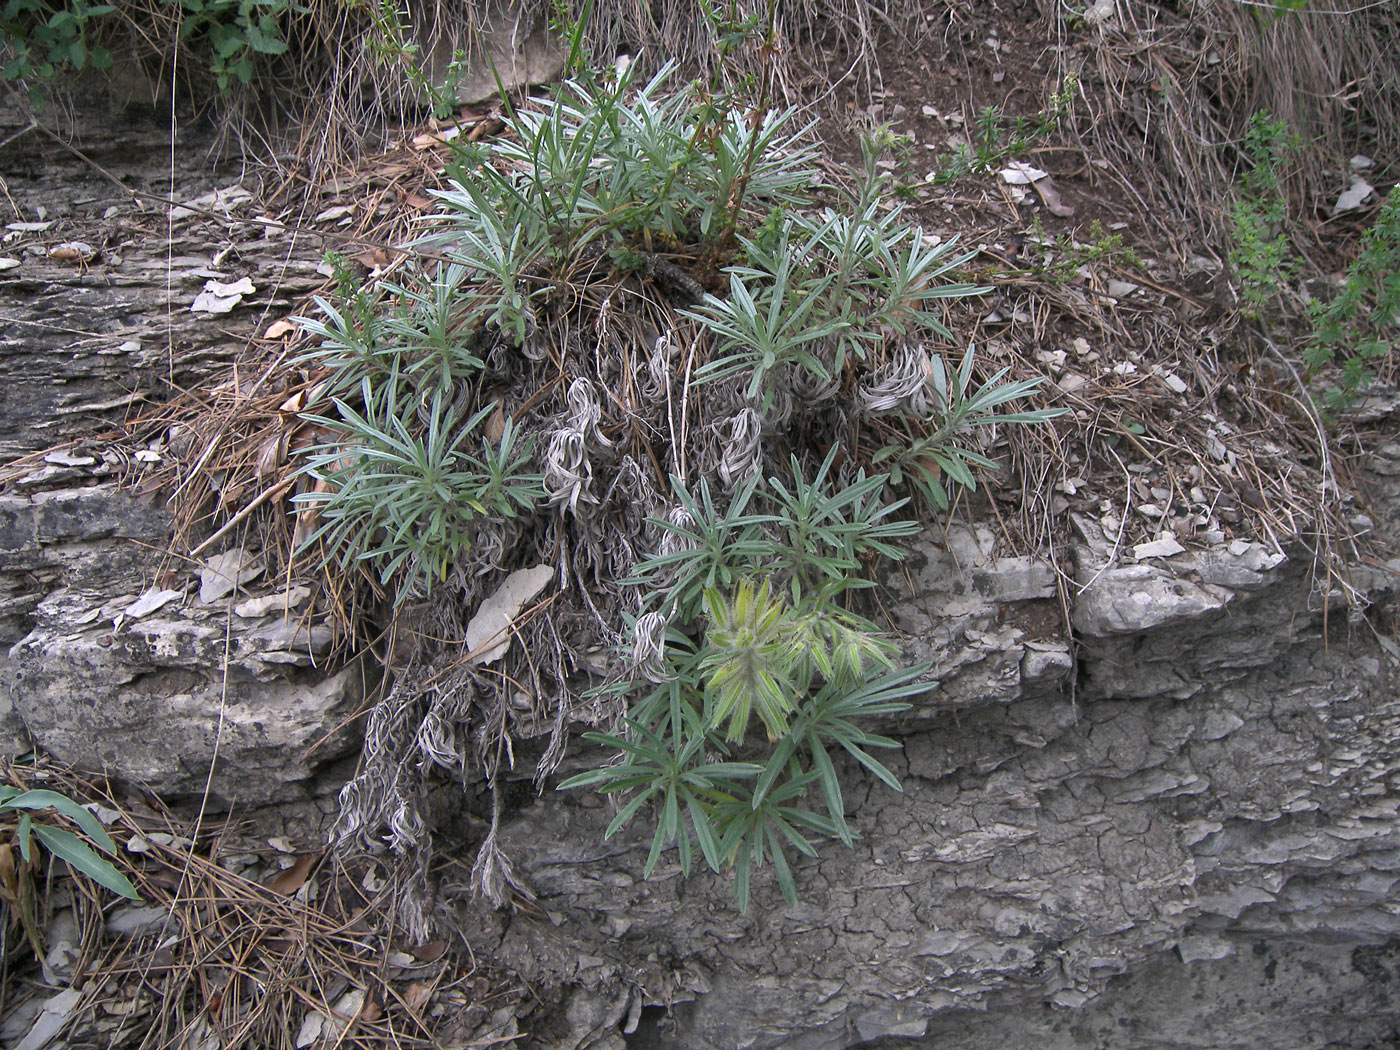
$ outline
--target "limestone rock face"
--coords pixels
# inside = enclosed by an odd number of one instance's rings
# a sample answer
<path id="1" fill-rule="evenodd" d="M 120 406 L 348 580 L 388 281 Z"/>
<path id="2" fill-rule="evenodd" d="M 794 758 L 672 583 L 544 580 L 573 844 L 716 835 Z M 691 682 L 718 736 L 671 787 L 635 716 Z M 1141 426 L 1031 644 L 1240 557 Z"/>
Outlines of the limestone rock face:
<path id="1" fill-rule="evenodd" d="M 302 796 L 315 769 L 353 750 L 357 742 L 343 726 L 365 691 L 359 666 L 325 670 L 330 638 L 321 617 L 270 599 L 230 616 L 234 606 L 279 589 L 265 580 L 211 603 L 200 602 L 197 572 L 169 556 L 171 522 L 158 495 L 141 499 L 115 483 L 189 451 L 173 429 L 137 445 L 112 437 L 124 422 L 180 390 L 206 390 L 229 381 L 249 340 L 321 283 L 318 248 L 290 249 L 303 234 L 269 221 L 238 165 L 215 166 L 193 140 L 172 151 L 168 119 L 132 111 L 80 118 L 81 155 L 34 136 L 21 136 L 7 157 L 6 186 L 19 213 L 44 220 L 23 231 L 8 230 L 5 253 L 15 263 L 0 274 L 8 322 L 0 330 L 0 454 L 6 461 L 5 493 L 0 496 L 0 753 L 18 755 L 36 745 L 80 767 L 106 770 L 172 796 L 211 789 L 223 799 L 253 804 Z M 210 281 L 253 289 L 218 316 L 192 309 Z M 48 254 L 49 242 L 80 237 L 100 248 L 80 265 Z M 145 198 L 117 193 L 93 162 L 122 171 L 125 184 Z M 187 207 L 150 207 L 172 191 Z M 17 113 L 0 104 L 0 123 L 10 132 Z"/>
<path id="2" fill-rule="evenodd" d="M 971 533 L 924 545 L 890 583 L 897 616 L 935 667 L 939 686 L 884 730 L 904 744 L 888 761 L 905 789 L 898 795 L 846 768 L 848 817 L 862 836 L 852 851 L 831 844 L 796 865 L 801 904 L 788 908 L 769 875 L 757 882 L 749 915 L 738 915 L 725 880 L 662 866 L 649 882 L 640 875 L 650 838 L 630 831 L 602 840 L 612 810 L 594 797 L 542 797 L 505 829 L 502 845 L 538 898 L 539 911 L 498 922 L 474 912 L 477 942 L 529 978 L 569 980 L 603 998 L 640 985 L 647 1004 L 684 1003 L 667 1023 L 680 1034 L 640 1045 L 838 1050 L 877 1039 L 880 1046 L 1003 1047 L 1008 1045 L 1202 1047 L 1274 1045 L 1359 1047 L 1400 1024 L 1400 1008 L 1384 991 L 1400 936 L 1396 887 L 1400 880 L 1400 707 L 1393 658 L 1365 624 L 1350 624 L 1338 594 L 1320 590 L 1309 557 L 1248 544 L 1138 564 L 1104 564 L 1088 546 L 1074 551 L 1078 578 L 1059 578 L 1048 564 L 991 556 L 990 537 Z M 1071 611 L 1072 638 L 1056 625 L 1060 589 Z M 1233 1012 L 1223 1003 L 1258 977 L 1251 999 Z M 1372 596 L 1386 601 L 1394 577 L 1375 577 Z M 1331 1014 L 1356 1021 L 1354 1034 L 1324 1023 Z M 1158 984 L 1183 994 L 1175 1009 Z"/>
<path id="3" fill-rule="evenodd" d="M 168 537 L 169 521 L 159 508 L 147 507 L 109 484 L 52 493 L 0 497 L 0 583 L 7 588 L 7 655 L 1 684 L 10 754 L 28 749 L 27 737 L 50 754 L 82 768 L 104 770 L 167 795 L 199 794 L 207 785 L 222 800 L 253 804 L 302 797 L 316 767 L 351 752 L 357 743 L 344 724 L 364 696 L 363 668 L 357 662 L 329 674 L 322 668 L 331 645 L 330 629 L 304 610 L 257 606 L 252 617 L 235 616 L 231 607 L 243 596 L 231 592 L 208 604 L 200 602 L 193 572 L 167 573 L 166 587 L 150 586 Z"/>
<path id="4" fill-rule="evenodd" d="M 925 540 L 884 581 L 883 599 L 911 661 L 929 661 L 937 685 L 910 710 L 878 728 L 903 746 L 883 757 L 904 784 L 896 795 L 849 764 L 840 770 L 856 848 L 829 844 L 795 866 L 801 904 L 786 907 L 767 869 L 756 878 L 749 915 L 738 915 L 727 879 L 681 873 L 668 855 L 650 881 L 641 877 L 649 841 L 640 825 L 603 840 L 613 810 L 595 795 L 532 791 L 530 743 L 518 741 L 521 806 L 506 818 L 498 842 L 536 902 L 501 914 L 443 884 L 438 896 L 477 954 L 545 989 L 561 989 L 561 1009 L 540 1038 L 557 1050 L 618 1049 L 635 1022 L 634 1048 L 844 1050 L 848 1048 L 1207 1050 L 1351 1050 L 1394 1043 L 1400 1018 L 1400 713 L 1394 607 L 1397 563 L 1353 567 L 1351 584 L 1374 605 L 1356 618 L 1306 553 L 1246 543 L 1131 562 L 1084 534 L 1063 565 L 1000 554 L 990 531 L 957 530 Z M 359 739 L 347 725 L 367 686 L 359 667 L 325 667 L 329 635 L 310 605 L 260 578 L 200 600 L 199 567 L 167 564 L 168 515 L 83 465 L 81 451 L 37 469 L 0 500 L 0 750 L 15 755 L 36 744 L 79 766 L 100 767 L 169 795 L 202 792 L 251 805 L 303 797 Z M 61 265 L 30 246 L 0 284 L 21 323 L 0 334 L 0 451 L 10 457 L 93 436 L 164 381 L 189 390 L 225 374 L 246 337 L 317 283 L 315 255 L 290 250 L 291 232 L 256 222 L 249 200 L 205 173 L 182 199 L 213 191 L 213 205 L 176 221 L 130 221 L 87 267 Z M 7 193 L 44 204 L 63 224 L 108 188 L 61 150 L 7 174 Z M 1400 536 L 1400 443 L 1389 442 L 1367 459 L 1368 511 L 1382 536 Z M 206 281 L 248 278 L 258 291 L 217 325 L 188 308 Z M 108 150 L 167 152 L 153 131 L 112 127 Z M 560 777 L 603 760 L 575 739 Z M 136 184 L 164 194 L 164 160 Z"/>

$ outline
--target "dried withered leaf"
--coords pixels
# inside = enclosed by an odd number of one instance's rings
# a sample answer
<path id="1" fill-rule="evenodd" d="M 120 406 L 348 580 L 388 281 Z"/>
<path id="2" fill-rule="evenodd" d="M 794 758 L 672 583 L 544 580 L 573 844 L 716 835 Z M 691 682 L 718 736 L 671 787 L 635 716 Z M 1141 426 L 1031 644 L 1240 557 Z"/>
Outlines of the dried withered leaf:
<path id="1" fill-rule="evenodd" d="M 404 1004 L 411 1011 L 415 1013 L 421 1012 L 431 999 L 432 987 L 429 983 L 421 981 L 413 981 L 401 993 Z"/>
<path id="2" fill-rule="evenodd" d="M 370 270 L 384 268 L 390 265 L 391 259 L 388 252 L 380 247 L 362 252 L 352 257 L 353 261 Z"/>
<path id="3" fill-rule="evenodd" d="M 281 467 L 287 462 L 288 431 L 282 430 L 267 437 L 259 447 L 256 462 L 256 475 L 262 481 L 279 475 Z"/>
<path id="4" fill-rule="evenodd" d="M 486 422 L 484 429 L 484 437 L 493 444 L 499 443 L 504 435 L 506 419 L 504 409 L 504 398 L 497 398 L 495 409 Z"/>
<path id="5" fill-rule="evenodd" d="M 13 910 L 19 903 L 19 883 L 16 868 L 13 844 L 7 843 L 0 846 L 0 899 Z"/>
<path id="6" fill-rule="evenodd" d="M 322 855 L 318 853 L 301 856 L 288 868 L 280 872 L 266 882 L 267 887 L 275 892 L 288 896 L 294 895 L 306 882 L 311 871 Z"/>
<path id="7" fill-rule="evenodd" d="M 419 946 L 412 947 L 408 950 L 413 957 L 423 963 L 433 962 L 442 957 L 446 950 L 447 945 L 445 940 L 438 939 Z"/>
<path id="8" fill-rule="evenodd" d="M 57 245 L 49 250 L 49 257 L 55 261 L 73 263 L 85 263 L 95 258 L 97 251 L 92 245 L 79 241 L 72 241 Z"/>

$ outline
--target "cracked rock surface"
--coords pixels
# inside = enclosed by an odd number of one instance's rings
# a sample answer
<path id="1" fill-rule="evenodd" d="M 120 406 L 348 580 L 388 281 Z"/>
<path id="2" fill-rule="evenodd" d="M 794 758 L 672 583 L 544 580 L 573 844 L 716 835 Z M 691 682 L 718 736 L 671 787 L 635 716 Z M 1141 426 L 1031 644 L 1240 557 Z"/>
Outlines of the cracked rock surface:
<path id="1" fill-rule="evenodd" d="M 833 844 L 796 866 L 801 904 L 787 907 L 770 876 L 757 880 L 749 915 L 738 915 L 726 880 L 661 866 L 649 882 L 640 877 L 650 837 L 630 829 L 602 841 L 611 810 L 597 798 L 545 795 L 517 815 L 501 842 L 538 901 L 509 919 L 466 905 L 458 911 L 478 944 L 531 980 L 561 982 L 594 999 L 672 1006 L 672 1015 L 633 1037 L 633 1045 L 831 1050 L 897 1037 L 932 1047 L 1052 1046 L 1246 1047 L 1267 1036 L 1291 1047 L 1361 1047 L 1400 1024 L 1400 1010 L 1384 992 L 1400 945 L 1399 707 L 1394 661 L 1365 621 L 1350 623 L 1338 595 L 1319 591 L 1309 558 L 1248 544 L 1143 564 L 1103 565 L 1088 546 L 1075 551 L 1080 587 L 1070 583 L 1072 638 L 1056 627 L 1057 577 L 1047 564 L 992 555 L 990 537 L 972 532 L 925 544 L 891 586 L 915 658 L 932 659 L 939 685 L 885 730 L 904 744 L 887 762 L 904 784 L 901 796 L 846 768 L 848 817 L 861 836 L 852 851 Z M 609 1045 L 616 1032 L 574 1028 L 553 1046 Z M 1384 602 L 1394 578 L 1380 573 L 1369 582 L 1373 598 Z M 1275 960 L 1238 1011 L 1227 1006 L 1256 975 Z"/>
<path id="2" fill-rule="evenodd" d="M 322 665 L 331 645 L 331 629 L 311 614 L 271 603 L 231 616 L 242 594 L 229 593 L 208 604 L 199 600 L 191 572 L 166 572 L 167 589 L 150 588 L 153 556 L 168 543 L 169 520 L 158 507 L 148 507 L 110 484 L 31 495 L 0 496 L 0 592 L 8 650 L 0 680 L 0 743 L 13 755 L 29 749 L 28 739 L 63 761 L 85 769 L 105 770 L 165 795 L 194 795 L 209 785 L 216 797 L 253 804 L 307 797 L 315 768 L 354 751 L 357 742 L 343 724 L 364 697 L 366 670 L 357 662 L 328 674 Z M 148 614 L 141 606 L 154 593 L 161 603 Z"/>
<path id="3" fill-rule="evenodd" d="M 673 863 L 641 879 L 648 843 L 639 827 L 603 841 L 612 810 L 595 795 L 533 795 L 523 754 L 519 806 L 501 830 L 501 846 L 537 900 L 502 913 L 439 889 L 475 953 L 562 997 L 540 1045 L 561 1050 L 904 1047 L 1159 1050 L 1346 1050 L 1395 1045 L 1400 1028 L 1400 750 L 1394 603 L 1397 563 L 1353 567 L 1352 584 L 1373 603 L 1362 620 L 1319 578 L 1307 553 L 1245 543 L 1132 562 L 1084 529 L 1065 569 L 998 549 L 988 530 L 957 530 L 925 541 L 885 579 L 886 605 L 910 661 L 930 661 L 938 686 L 882 730 L 903 744 L 886 758 L 905 791 L 890 793 L 850 766 L 841 770 L 855 849 L 829 843 L 795 869 L 802 903 L 789 909 L 765 871 L 746 917 L 736 913 L 727 879 L 682 876 Z M 217 741 L 214 794 L 246 803 L 283 803 L 325 788 L 326 766 L 358 744 L 344 726 L 368 687 L 360 667 L 324 668 L 325 624 L 266 580 L 201 598 L 197 571 L 161 565 L 170 527 L 164 511 L 117 489 L 80 448 L 0 496 L 0 747 L 17 755 L 36 743 L 60 758 L 176 795 L 202 791 Z M 112 425 L 177 360 L 176 384 L 191 387 L 229 368 L 229 331 L 246 337 L 264 310 L 280 309 L 314 284 L 314 262 L 285 264 L 286 246 L 250 216 L 170 236 L 165 212 L 123 217 L 88 267 L 60 266 L 33 244 L 0 282 L 26 313 L 23 334 L 0 339 L 5 405 L 0 450 L 12 457 Z M 1400 443 L 1388 442 L 1367 458 L 1368 509 L 1381 536 L 1400 536 Z M 186 309 L 205 280 L 251 277 L 259 294 L 215 326 Z M 38 163 L 10 177 L 10 191 L 36 193 L 94 177 L 70 159 L 62 172 Z M 206 251 L 229 230 L 238 233 L 237 273 Z M 561 777 L 600 759 L 576 740 Z M 94 336 L 77 346 L 53 321 L 64 317 Z M 115 126 L 122 150 L 159 140 Z M 73 190 L 116 208 L 122 191 Z M 59 237 L 69 210 L 49 200 Z"/>

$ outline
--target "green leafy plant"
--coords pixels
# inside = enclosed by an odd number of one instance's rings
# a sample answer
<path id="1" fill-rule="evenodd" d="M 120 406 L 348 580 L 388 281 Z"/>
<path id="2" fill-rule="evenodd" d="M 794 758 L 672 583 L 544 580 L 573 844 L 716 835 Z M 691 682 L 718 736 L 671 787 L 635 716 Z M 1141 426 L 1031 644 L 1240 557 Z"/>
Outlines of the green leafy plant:
<path id="1" fill-rule="evenodd" d="M 1087 271 L 1101 267 L 1123 267 L 1142 270 L 1142 262 L 1134 250 L 1125 245 L 1122 232 L 1107 233 L 1098 219 L 1091 220 L 1085 241 L 1063 234 L 1053 238 L 1047 237 L 1038 215 L 1033 219 L 1031 235 L 1027 239 L 1027 264 L 1018 270 L 1003 272 L 1005 276 L 1028 276 L 1046 279 L 1056 284 L 1067 284 L 1084 276 Z"/>
<path id="2" fill-rule="evenodd" d="M 969 256 L 908 222 L 880 162 L 880 142 L 866 144 L 862 174 L 835 207 L 819 207 L 813 189 L 822 176 L 794 111 L 770 107 L 764 61 L 744 84 L 677 85 L 675 67 L 575 72 L 546 98 L 509 110 L 501 139 L 456 146 L 449 185 L 413 246 L 435 256 L 405 267 L 398 278 L 301 321 L 313 342 L 297 362 L 322 374 L 335 411 L 302 417 L 325 434 L 304 465 L 303 530 L 328 566 L 363 565 L 399 602 L 426 597 L 438 616 L 483 594 L 479 579 L 547 546 L 579 593 L 557 595 L 612 636 L 627 617 L 632 636 L 598 695 L 619 717 L 613 732 L 591 735 L 613 758 L 560 786 L 617 795 L 622 806 L 607 832 L 650 822 L 649 874 L 672 847 L 687 872 L 698 854 L 713 871 L 731 871 L 743 907 L 755 872 L 770 864 L 787 899 L 796 898 L 794 862 L 824 839 L 852 843 L 838 773 L 844 763 L 899 787 L 875 753 L 893 744 L 861 723 L 894 716 L 927 687 L 926 668 L 896 669 L 897 648 L 861 612 L 876 562 L 902 557 L 901 543 L 922 528 L 912 512 L 922 490 L 914 463 L 945 456 L 951 481 L 968 484 L 992 459 L 961 443 L 993 424 L 1040 423 L 1057 413 L 1005 411 L 1039 381 L 976 380 L 972 354 L 952 380 L 929 345 L 951 343 L 947 301 L 983 291 L 956 278 Z M 710 22 L 723 48 L 774 47 L 772 3 L 756 18 L 716 3 Z M 500 440 L 483 439 L 487 419 L 506 420 Z M 388 795 L 366 775 L 362 797 Z"/>
<path id="3" fill-rule="evenodd" d="M 704 254 L 722 242 L 733 198 L 742 189 L 754 199 L 788 201 L 812 177 L 805 167 L 813 155 L 810 146 L 800 144 L 794 109 L 768 115 L 750 127 L 738 112 L 719 116 L 682 93 L 666 94 L 677 67 L 670 62 L 640 85 L 631 70 L 608 78 L 591 76 L 565 82 L 544 110 L 517 112 L 512 119 L 517 138 L 501 140 L 488 148 L 462 147 L 450 189 L 435 193 L 445 209 L 436 229 L 419 240 L 488 275 L 499 290 L 498 307 L 518 336 L 526 300 L 596 253 L 596 244 L 651 253 L 695 236 Z M 534 286 L 529 293 L 518 292 L 517 285 Z"/>
<path id="4" fill-rule="evenodd" d="M 945 279 L 971 258 L 966 254 L 954 254 L 957 239 L 938 240 L 902 221 L 903 205 L 883 206 L 891 176 L 878 168 L 879 144 L 865 140 L 863 176 L 846 210 L 826 209 L 817 219 L 796 215 L 757 237 L 741 237 L 748 265 L 729 267 L 729 298 L 706 294 L 701 304 L 683 313 L 705 326 L 713 340 L 712 358 L 697 371 L 697 380 L 707 383 L 738 375 L 747 377 L 744 394 L 767 410 L 773 401 L 772 381 L 796 369 L 830 389 L 850 357 L 863 362 L 873 348 L 893 336 L 950 335 L 934 305 L 939 301 L 977 294 L 987 289 Z"/>
<path id="5" fill-rule="evenodd" d="M 1268 304 L 1274 302 L 1295 274 L 1296 266 L 1286 232 L 1289 215 L 1283 189 L 1288 161 L 1298 148 L 1298 140 L 1288 133 L 1286 124 L 1261 111 L 1254 115 L 1244 137 L 1243 152 L 1248 165 L 1241 177 L 1240 194 L 1231 211 L 1233 243 L 1228 257 L 1240 281 L 1241 294 L 1250 312 L 1255 315 Z"/>
<path id="6" fill-rule="evenodd" d="M 439 388 L 426 407 L 426 426 L 421 431 L 410 425 L 414 414 L 404 406 L 394 377 L 375 390 L 368 379 L 362 381 L 363 412 L 336 398 L 337 418 L 307 417 L 339 434 L 335 442 L 313 448 L 303 472 L 321 483 L 315 490 L 295 496 L 296 503 L 313 509 L 320 524 L 306 543 L 324 545 L 326 559 L 342 566 L 370 562 L 383 584 L 401 573 L 408 583 L 400 598 L 415 591 L 427 592 L 445 577 L 452 562 L 473 546 L 481 519 L 511 519 L 543 498 L 540 474 L 525 471 L 530 452 L 513 421 L 506 421 L 499 442 L 481 439 L 479 455 L 464 447 L 496 408 L 491 404 L 462 423 Z"/>
<path id="7" fill-rule="evenodd" d="M 817 309 L 832 278 L 824 277 L 805 282 L 800 289 L 792 287 L 792 260 L 785 235 L 780 245 L 775 272 L 755 275 L 763 282 L 756 292 L 738 270 L 731 270 L 729 296 L 725 300 L 708 294 L 702 308 L 687 314 L 702 322 L 716 339 L 715 352 L 721 355 L 702 366 L 696 378 L 707 382 L 743 372 L 750 377 L 744 393 L 751 399 L 757 399 L 764 390 L 765 380 L 774 370 L 795 364 L 824 381 L 831 381 L 831 370 L 819 357 L 820 345 L 844 329 L 841 320 L 821 317 Z"/>
<path id="8" fill-rule="evenodd" d="M 1009 118 L 997 107 L 989 106 L 979 112 L 975 128 L 971 128 L 971 141 L 940 156 L 927 181 L 935 186 L 946 186 L 966 176 L 991 171 L 998 165 L 1023 153 L 1038 141 L 1050 135 L 1064 116 L 1070 111 L 1078 82 L 1077 75 L 1067 74 L 1058 91 L 1050 95 L 1048 106 L 1033 116 L 1019 115 Z"/>
<path id="9" fill-rule="evenodd" d="M 96 22 L 117 10 L 110 4 L 92 4 L 84 0 L 72 0 L 57 6 L 47 0 L 7 0 L 0 9 L 0 25 L 8 55 L 0 75 L 7 81 L 29 82 L 33 92 L 39 92 L 39 84 L 52 78 L 61 70 L 81 71 L 86 68 L 104 69 L 110 67 L 112 60 L 109 50 L 90 41 Z M 32 97 L 36 102 L 40 96 L 32 93 Z"/>
<path id="10" fill-rule="evenodd" d="M 229 93 L 235 81 L 245 85 L 252 82 L 260 60 L 285 54 L 288 46 L 283 36 L 282 19 L 287 13 L 297 9 L 291 0 L 178 0 L 182 15 L 179 31 L 180 39 L 185 41 L 202 40 L 207 43 L 210 68 L 221 92 Z"/>
<path id="11" fill-rule="evenodd" d="M 977 428 L 1008 424 L 1041 424 L 1064 415 L 1066 408 L 1039 409 L 1026 412 L 999 412 L 1001 406 L 1030 394 L 1043 383 L 1044 377 L 1003 383 L 1009 369 L 1003 368 L 974 388 L 973 369 L 975 353 L 970 347 L 957 371 L 950 376 L 941 358 L 930 358 L 929 379 L 933 395 L 925 414 L 905 413 L 896 416 L 887 432 L 890 441 L 872 456 L 872 463 L 887 465 L 892 483 L 900 484 L 906 479 L 932 510 L 947 511 L 950 501 L 946 480 L 971 490 L 977 486 L 973 468 L 995 469 L 995 462 L 960 443 Z"/>
<path id="12" fill-rule="evenodd" d="M 651 519 L 651 525 L 666 535 L 665 548 L 640 563 L 625 583 L 653 586 L 653 593 L 677 608 L 686 621 L 696 616 L 706 588 L 730 589 L 753 567 L 772 553 L 773 546 L 758 526 L 773 521 L 771 516 L 747 513 L 759 480 L 756 476 L 736 490 L 723 512 L 717 511 L 708 482 L 702 478 L 695 496 L 676 477 L 671 479 L 682 513 L 675 519 Z"/>
<path id="13" fill-rule="evenodd" d="M 1310 373 L 1315 375 L 1340 362 L 1339 384 L 1327 392 L 1327 400 L 1336 406 L 1351 402 L 1373 377 L 1373 369 L 1393 354 L 1395 328 L 1400 322 L 1400 185 L 1390 191 L 1374 224 L 1364 234 L 1360 252 L 1350 265 L 1338 293 L 1328 301 L 1315 300 L 1308 305 L 1313 331 L 1303 356 Z"/>
<path id="14" fill-rule="evenodd" d="M 32 861 L 34 839 L 54 856 L 109 890 L 130 899 L 138 900 L 139 896 L 132 884 L 110 861 L 99 854 L 98 850 L 111 856 L 116 856 L 115 846 L 109 834 L 93 814 L 63 794 L 45 789 L 24 790 L 10 785 L 0 785 L 0 814 L 18 814 L 19 818 L 14 835 L 21 857 L 26 862 Z M 34 814 L 51 811 L 73 821 L 82 832 L 82 836 L 56 825 L 36 820 Z"/>
<path id="15" fill-rule="evenodd" d="M 111 66 L 112 57 L 109 49 L 96 41 L 120 19 L 140 23 L 144 12 L 129 5 L 94 4 L 84 0 L 9 0 L 0 9 L 0 27 L 9 56 L 0 74 L 6 80 L 28 82 L 35 102 L 42 98 L 42 85 L 62 72 L 79 72 L 89 67 L 101 69 Z M 157 0 L 156 15 L 173 14 L 178 20 L 178 41 L 202 54 L 221 92 L 228 95 L 235 83 L 250 84 L 262 61 L 286 53 L 284 22 L 289 13 L 305 10 L 289 0 Z"/>
<path id="16" fill-rule="evenodd" d="M 876 673 L 870 659 L 888 669 L 889 653 L 858 621 L 840 625 L 837 644 L 814 623 L 816 609 L 791 610 L 749 581 L 730 599 L 716 594 L 709 598 L 715 617 L 701 649 L 677 638 L 667 657 L 668 679 L 638 701 L 618 734 L 588 733 L 588 740 L 619 752 L 621 761 L 568 778 L 560 790 L 592 787 L 605 794 L 635 792 L 604 832 L 609 838 L 649 809 L 656 817 L 645 872 L 649 877 L 668 845 L 676 847 L 683 872 L 689 873 L 696 849 L 715 873 L 732 867 L 740 910 L 748 910 L 752 873 L 771 859 L 783 897 L 795 904 L 798 892 L 788 853 L 816 856 L 813 836 L 851 843 L 858 837 L 845 820 L 843 795 L 830 749 L 840 749 L 896 791 L 899 782 L 869 751 L 898 745 L 859 726 L 858 720 L 895 714 L 907 708 L 907 698 L 927 690 L 926 667 Z M 745 691 L 778 680 L 795 691 L 762 718 L 777 735 L 763 761 L 735 760 L 732 749 L 742 743 L 750 711 L 762 711 L 763 696 Z M 757 649 L 734 645 L 746 631 L 733 629 L 746 619 L 761 635 Z M 846 631 L 858 634 L 862 659 L 838 654 Z M 803 690 L 801 664 L 829 668 L 832 678 L 816 673 Z M 825 813 L 808 807 L 813 792 L 823 801 Z M 768 644 L 786 635 L 787 647 Z"/>

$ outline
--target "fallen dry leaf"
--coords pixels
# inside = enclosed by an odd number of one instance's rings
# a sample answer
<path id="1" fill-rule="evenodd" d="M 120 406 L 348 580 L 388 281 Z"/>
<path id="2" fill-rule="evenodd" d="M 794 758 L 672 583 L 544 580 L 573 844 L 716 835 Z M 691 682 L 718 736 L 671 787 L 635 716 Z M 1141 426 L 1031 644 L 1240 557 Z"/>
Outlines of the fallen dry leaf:
<path id="1" fill-rule="evenodd" d="M 401 993 L 404 1004 L 411 1012 L 420 1013 L 430 1000 L 432 992 L 432 985 L 422 981 L 413 981 Z"/>
<path id="2" fill-rule="evenodd" d="M 14 845 L 7 843 L 0 846 L 0 898 L 10 909 L 17 909 L 19 902 L 19 885 L 14 856 Z"/>
<path id="3" fill-rule="evenodd" d="M 353 214 L 354 208 L 352 205 L 337 205 L 326 209 L 315 216 L 314 221 L 320 222 L 331 221 L 342 219 Z"/>
<path id="4" fill-rule="evenodd" d="M 483 433 L 486 440 L 494 444 L 498 444 L 504 435 L 505 425 L 504 398 L 497 398 L 495 410 L 486 422 Z"/>
<path id="5" fill-rule="evenodd" d="M 236 616 L 246 619 L 255 619 L 271 613 L 283 613 L 295 608 L 310 597 L 311 591 L 309 587 L 295 586 L 280 592 L 246 600 L 234 606 L 233 611 Z"/>
<path id="6" fill-rule="evenodd" d="M 295 415 L 304 411 L 309 398 L 308 390 L 304 388 L 297 391 L 287 398 L 279 406 L 279 412 L 289 415 Z"/>
<path id="7" fill-rule="evenodd" d="M 1359 208 L 1363 203 L 1374 191 L 1373 187 L 1364 179 L 1357 175 L 1353 175 L 1349 187 L 1340 194 L 1332 210 L 1332 216 L 1334 217 L 1346 211 Z"/>
<path id="8" fill-rule="evenodd" d="M 442 957 L 446 950 L 447 945 L 445 940 L 438 939 L 417 947 L 412 947 L 408 950 L 414 958 L 423 963 L 430 963 Z"/>
<path id="9" fill-rule="evenodd" d="M 1004 182 L 1011 185 L 1027 185 L 1048 177 L 1046 172 L 1023 162 L 1013 161 L 998 173 Z"/>
<path id="10" fill-rule="evenodd" d="M 266 882 L 266 886 L 275 892 L 291 897 L 305 884 L 311 871 L 320 858 L 320 854 L 308 854 L 298 858 L 292 866 L 280 872 Z"/>
<path id="11" fill-rule="evenodd" d="M 84 263 L 94 259 L 98 251 L 86 242 L 74 241 L 60 244 L 49 250 L 49 257 L 55 261 L 75 263 Z"/>
<path id="12" fill-rule="evenodd" d="M 472 662 L 483 664 L 499 661 L 509 649 L 511 638 L 509 629 L 521 609 L 553 579 L 555 569 L 547 564 L 513 571 L 495 592 L 482 601 L 467 626 L 465 641 L 468 651 L 473 653 Z"/>
<path id="13" fill-rule="evenodd" d="M 273 323 L 264 333 L 263 338 L 271 340 L 280 338 L 298 331 L 298 327 L 289 320 L 284 318 Z"/>
<path id="14" fill-rule="evenodd" d="M 370 270 L 381 269 L 390 265 L 391 259 L 387 251 L 381 248 L 377 248 L 362 252 L 352 257 L 353 261 Z"/>
<path id="15" fill-rule="evenodd" d="M 287 457 L 288 435 L 285 430 L 267 437 L 259 448 L 256 461 L 256 473 L 259 480 L 265 480 L 277 476 Z"/>

